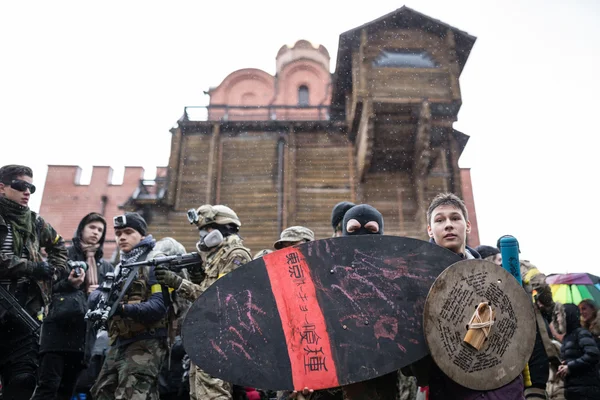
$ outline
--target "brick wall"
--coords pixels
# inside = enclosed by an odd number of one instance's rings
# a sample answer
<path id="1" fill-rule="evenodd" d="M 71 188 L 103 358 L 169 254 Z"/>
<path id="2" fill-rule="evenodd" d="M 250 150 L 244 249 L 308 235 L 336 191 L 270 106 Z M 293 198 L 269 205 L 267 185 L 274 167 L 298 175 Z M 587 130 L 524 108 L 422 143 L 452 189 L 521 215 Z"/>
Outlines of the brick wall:
<path id="1" fill-rule="evenodd" d="M 112 185 L 112 168 L 107 166 L 94 166 L 89 186 L 79 184 L 79 177 L 82 171 L 78 166 L 58 165 L 49 165 L 45 186 L 40 208 L 40 213 L 67 241 L 71 240 L 81 219 L 90 212 L 103 212 L 108 224 L 105 245 L 105 258 L 110 259 L 116 249 L 112 224 L 113 217 L 122 213 L 118 206 L 126 202 L 137 187 L 144 174 L 144 168 L 132 166 L 125 168 L 123 184 Z M 164 175 L 166 171 L 165 167 L 157 169 L 157 175 Z M 104 195 L 106 200 L 103 202 Z"/>

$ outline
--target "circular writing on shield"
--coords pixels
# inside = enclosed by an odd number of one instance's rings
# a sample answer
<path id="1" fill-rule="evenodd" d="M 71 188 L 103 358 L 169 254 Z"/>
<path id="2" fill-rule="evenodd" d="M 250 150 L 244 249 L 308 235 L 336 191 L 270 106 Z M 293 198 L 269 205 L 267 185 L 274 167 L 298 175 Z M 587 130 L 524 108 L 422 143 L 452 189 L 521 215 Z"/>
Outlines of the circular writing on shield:
<path id="1" fill-rule="evenodd" d="M 450 266 L 438 277 L 432 286 L 427 297 L 424 309 L 424 329 L 426 341 L 434 361 L 449 378 L 463 386 L 476 390 L 491 390 L 501 387 L 515 379 L 524 369 L 533 349 L 536 333 L 534 312 L 531 298 L 512 275 L 496 264 L 482 260 L 464 260 Z"/>

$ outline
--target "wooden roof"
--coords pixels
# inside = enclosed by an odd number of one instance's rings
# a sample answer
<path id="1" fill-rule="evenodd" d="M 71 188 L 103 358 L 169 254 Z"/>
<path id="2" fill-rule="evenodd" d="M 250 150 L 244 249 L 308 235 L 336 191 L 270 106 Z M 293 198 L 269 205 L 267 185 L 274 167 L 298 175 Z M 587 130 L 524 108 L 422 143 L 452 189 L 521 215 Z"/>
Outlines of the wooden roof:
<path id="1" fill-rule="evenodd" d="M 453 32 L 456 45 L 457 57 L 459 64 L 460 72 L 462 72 L 476 39 L 474 36 L 416 11 L 408 7 L 404 6 L 392 12 L 365 24 L 340 34 L 336 66 L 336 71 L 333 77 L 333 91 L 331 108 L 343 109 L 345 104 L 345 96 L 352 83 L 352 51 L 359 47 L 361 31 L 365 29 L 370 33 L 388 29 L 421 29 L 444 38 L 449 30 Z"/>

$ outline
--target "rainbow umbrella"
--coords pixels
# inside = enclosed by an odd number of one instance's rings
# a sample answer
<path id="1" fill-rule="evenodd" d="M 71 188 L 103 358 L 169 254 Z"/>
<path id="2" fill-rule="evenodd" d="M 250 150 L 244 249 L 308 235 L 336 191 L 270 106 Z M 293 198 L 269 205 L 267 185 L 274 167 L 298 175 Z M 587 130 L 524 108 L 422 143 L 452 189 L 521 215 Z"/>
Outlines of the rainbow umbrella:
<path id="1" fill-rule="evenodd" d="M 584 299 L 590 299 L 600 305 L 600 277 L 586 273 L 569 273 L 567 274 L 554 274 L 547 277 L 546 281 L 550 286 L 552 293 L 553 300 L 564 304 L 569 303 L 577 305 Z"/>

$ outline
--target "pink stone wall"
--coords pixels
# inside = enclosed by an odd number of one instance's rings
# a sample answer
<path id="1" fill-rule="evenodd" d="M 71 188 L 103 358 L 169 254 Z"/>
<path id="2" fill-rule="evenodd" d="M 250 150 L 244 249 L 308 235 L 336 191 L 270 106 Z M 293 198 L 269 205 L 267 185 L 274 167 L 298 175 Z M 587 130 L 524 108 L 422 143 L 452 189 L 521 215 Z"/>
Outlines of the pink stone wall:
<path id="1" fill-rule="evenodd" d="M 143 177 L 144 171 L 143 167 L 126 167 L 122 185 L 111 185 L 112 168 L 105 166 L 94 166 L 91 180 L 89 185 L 80 185 L 76 180 L 80 172 L 80 167 L 73 166 L 49 165 L 45 186 L 40 208 L 40 215 L 52 225 L 67 241 L 71 240 L 81 219 L 90 212 L 101 212 L 103 207 L 102 196 L 106 196 L 106 202 L 104 216 L 108 224 L 105 247 L 105 258 L 110 259 L 116 249 L 114 233 L 112 226 L 112 217 L 124 213 L 117 207 L 126 202 L 138 186 L 140 181 Z M 157 173 L 166 174 L 166 168 L 160 168 Z"/>
<path id="2" fill-rule="evenodd" d="M 331 75 L 329 71 L 329 55 L 326 49 L 322 46 L 315 48 L 309 42 L 301 40 L 293 47 L 284 46 L 279 50 L 276 61 L 277 65 L 277 73 L 275 77 L 261 70 L 255 69 L 243 69 L 235 71 L 225 78 L 219 86 L 210 90 L 210 105 L 215 106 L 223 105 L 234 106 L 260 106 L 255 109 L 240 109 L 232 108 L 226 109 L 215 107 L 209 109 L 208 120 L 215 120 L 223 119 L 232 120 L 319 120 L 328 119 L 327 108 L 331 99 Z M 309 91 L 309 100 L 307 109 L 298 108 L 298 91 L 301 86 L 306 86 Z M 316 106 L 323 106 L 319 110 Z"/>

